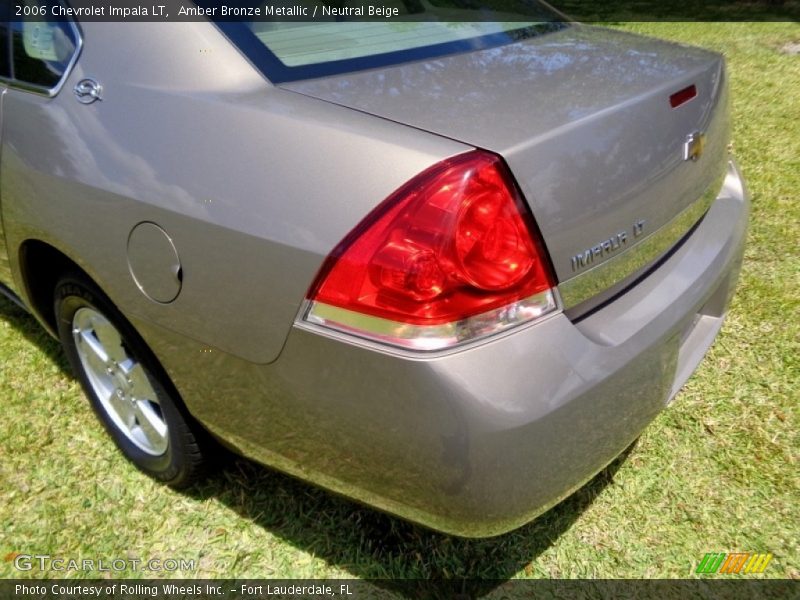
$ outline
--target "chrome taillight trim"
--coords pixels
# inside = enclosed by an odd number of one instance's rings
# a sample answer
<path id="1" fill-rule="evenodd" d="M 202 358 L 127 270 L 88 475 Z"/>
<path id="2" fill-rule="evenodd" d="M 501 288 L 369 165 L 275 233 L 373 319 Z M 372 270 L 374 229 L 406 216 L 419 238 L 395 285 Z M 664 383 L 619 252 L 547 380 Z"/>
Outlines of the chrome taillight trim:
<path id="1" fill-rule="evenodd" d="M 391 346 L 421 352 L 430 352 L 450 349 L 506 331 L 516 326 L 536 320 L 557 310 L 558 304 L 554 290 L 547 290 L 516 302 L 454 322 L 434 325 L 424 325 L 404 323 L 356 312 L 319 302 L 308 301 L 300 321 Z"/>

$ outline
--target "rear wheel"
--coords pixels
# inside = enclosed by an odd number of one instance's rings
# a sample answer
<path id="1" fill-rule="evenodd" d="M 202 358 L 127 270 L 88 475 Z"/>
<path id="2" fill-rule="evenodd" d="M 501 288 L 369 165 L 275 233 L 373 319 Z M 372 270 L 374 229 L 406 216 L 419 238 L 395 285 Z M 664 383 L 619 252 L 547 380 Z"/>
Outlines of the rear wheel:
<path id="1" fill-rule="evenodd" d="M 59 336 L 68 359 L 96 413 L 119 448 L 136 466 L 149 475 L 174 487 L 185 487 L 196 481 L 202 473 L 205 462 L 204 454 L 210 442 L 185 409 L 167 376 L 136 331 L 97 287 L 81 275 L 70 275 L 61 279 L 55 287 L 55 310 Z"/>

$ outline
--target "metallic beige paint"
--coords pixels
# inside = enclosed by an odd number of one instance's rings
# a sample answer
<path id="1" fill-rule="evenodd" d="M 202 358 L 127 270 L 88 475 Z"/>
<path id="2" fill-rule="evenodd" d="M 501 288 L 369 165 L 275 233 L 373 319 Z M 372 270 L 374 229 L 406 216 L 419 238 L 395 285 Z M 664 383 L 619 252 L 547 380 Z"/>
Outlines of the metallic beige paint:
<path id="1" fill-rule="evenodd" d="M 620 453 L 671 398 L 702 357 L 721 324 L 738 275 L 747 224 L 748 198 L 733 165 L 721 191 L 709 188 L 725 167 L 729 125 L 724 71 L 717 55 L 627 35 L 577 27 L 525 42 L 479 52 L 278 87 L 271 85 L 211 23 L 159 24 L 83 24 L 84 48 L 61 93 L 51 98 L 12 88 L 2 95 L 0 277 L 32 306 L 29 288 L 37 273 L 21 271 L 22 248 L 33 240 L 54 247 L 81 267 L 128 317 L 161 362 L 195 418 L 245 455 L 405 517 L 460 536 L 490 536 L 520 525 L 564 497 Z M 569 260 L 579 251 L 644 218 L 656 231 L 708 191 L 715 199 L 695 229 L 667 254 L 635 285 L 586 315 L 561 312 L 449 352 L 390 352 L 382 345 L 327 329 L 294 326 L 308 288 L 328 253 L 368 212 L 402 184 L 432 164 L 477 145 L 503 154 L 532 208 L 562 281 L 570 279 Z M 167 231 L 182 265 L 180 294 L 167 304 L 148 299 L 131 276 L 127 248 L 131 231 L 145 221 Z M 710 143 L 698 161 L 682 161 L 681 151 L 687 132 L 705 130 Z M 103 85 L 103 100 L 84 106 L 68 91 L 86 76 Z M 697 82 L 699 97 L 671 113 L 666 98 L 689 81 Z"/>

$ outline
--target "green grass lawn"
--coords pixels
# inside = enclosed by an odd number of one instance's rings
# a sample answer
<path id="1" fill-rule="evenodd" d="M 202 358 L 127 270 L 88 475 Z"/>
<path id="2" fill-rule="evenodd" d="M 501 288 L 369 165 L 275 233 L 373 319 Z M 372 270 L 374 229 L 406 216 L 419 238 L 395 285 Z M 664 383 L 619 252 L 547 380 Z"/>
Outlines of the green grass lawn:
<path id="1" fill-rule="evenodd" d="M 800 484 L 798 399 L 800 395 L 800 89 L 800 56 L 781 53 L 784 44 L 800 41 L 800 26 L 792 23 L 708 23 L 700 24 L 638 23 L 621 28 L 710 48 L 727 54 L 732 85 L 735 153 L 748 181 L 753 200 L 752 221 L 740 285 L 722 333 L 693 378 L 625 456 L 566 501 L 527 526 L 497 539 L 468 541 L 437 534 L 381 514 L 246 461 L 238 461 L 185 495 L 154 483 L 123 460 L 90 411 L 57 346 L 30 317 L 10 303 L 0 299 L 0 560 L 0 577 L 20 577 L 10 561 L 14 552 L 81 558 L 193 558 L 198 568 L 159 576 L 212 577 L 348 577 L 370 578 L 467 577 L 500 579 L 533 577 L 688 578 L 705 552 L 760 551 L 775 554 L 763 577 L 800 579 Z M 98 572 L 71 572 L 71 577 L 98 577 Z M 152 574 L 126 571 L 118 575 L 143 578 Z M 60 576 L 32 570 L 27 577 Z"/>

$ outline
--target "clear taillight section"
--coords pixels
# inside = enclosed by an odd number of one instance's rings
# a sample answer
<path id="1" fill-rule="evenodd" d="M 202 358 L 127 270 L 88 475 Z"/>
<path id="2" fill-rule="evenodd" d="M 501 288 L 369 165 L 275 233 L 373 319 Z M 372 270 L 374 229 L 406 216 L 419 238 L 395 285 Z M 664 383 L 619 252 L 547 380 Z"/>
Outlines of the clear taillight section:
<path id="1" fill-rule="evenodd" d="M 405 184 L 368 215 L 339 245 L 329 257 L 309 292 L 306 321 L 398 346 L 426 350 L 441 349 L 488 335 L 555 310 L 554 282 L 539 236 L 505 163 L 494 154 L 477 150 L 440 162 Z"/>

